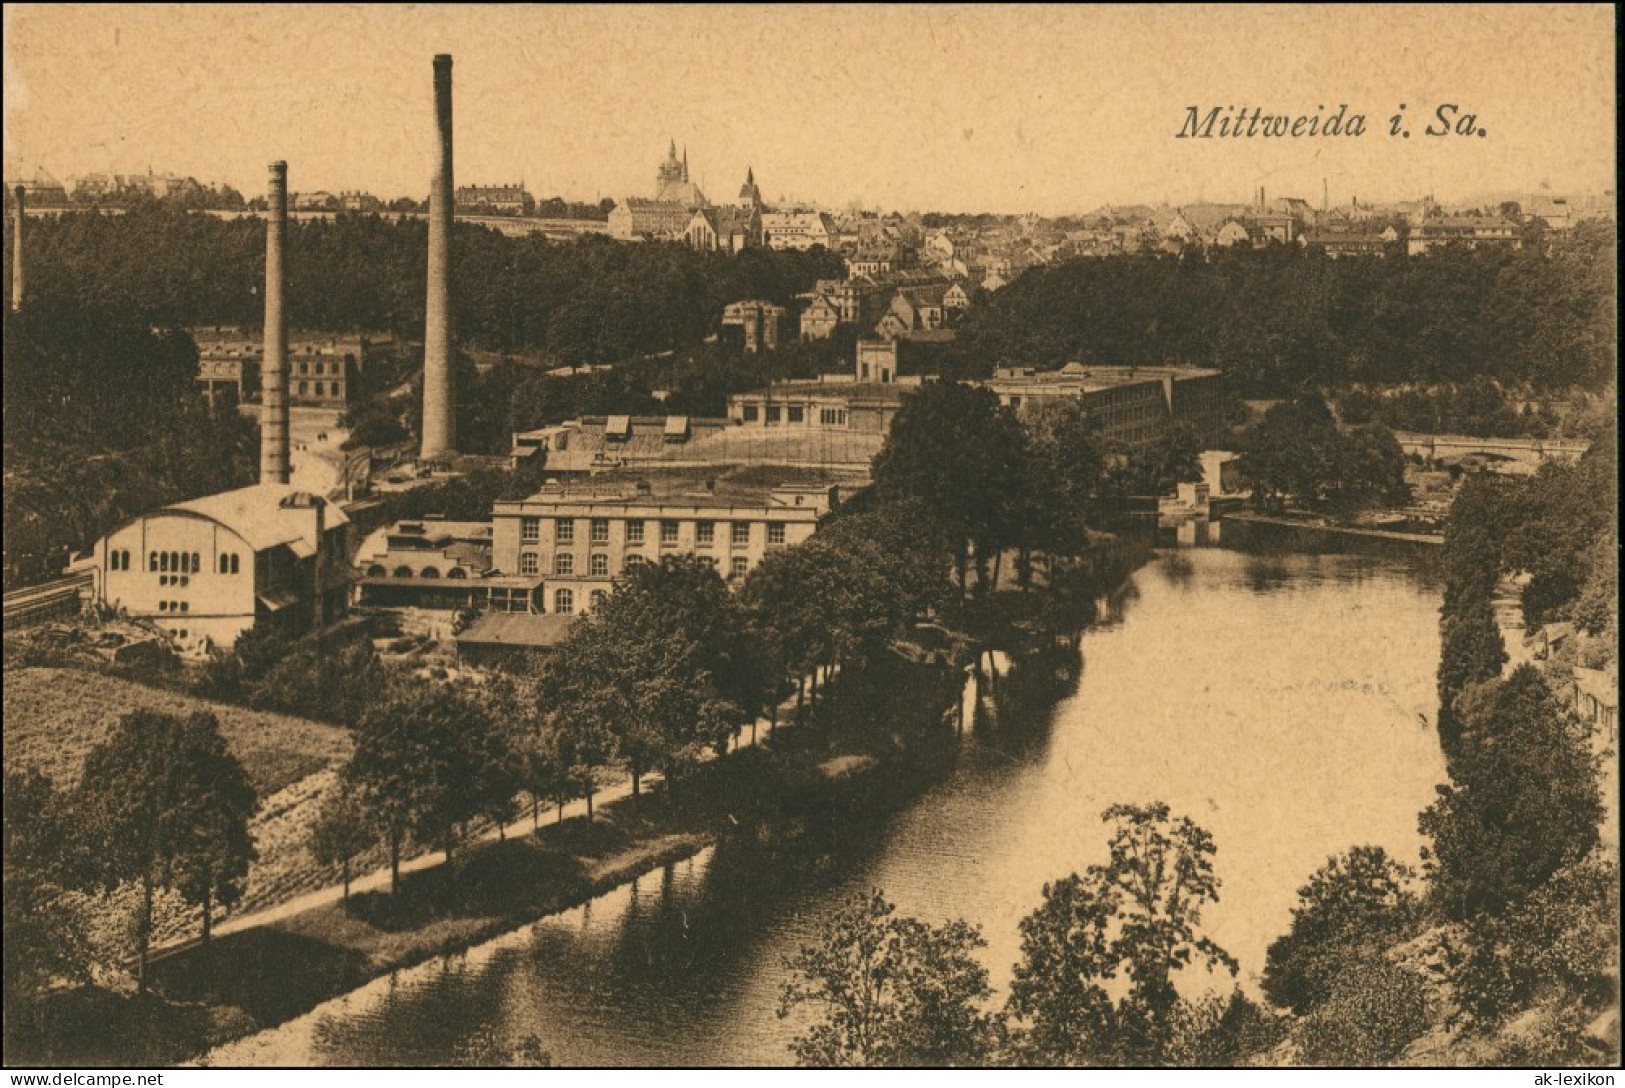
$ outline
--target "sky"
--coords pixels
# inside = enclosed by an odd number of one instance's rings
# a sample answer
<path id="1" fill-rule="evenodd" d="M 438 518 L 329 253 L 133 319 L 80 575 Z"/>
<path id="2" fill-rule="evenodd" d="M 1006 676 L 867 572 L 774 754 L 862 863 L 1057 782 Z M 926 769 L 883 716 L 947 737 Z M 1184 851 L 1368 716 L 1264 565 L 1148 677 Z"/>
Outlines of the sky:
<path id="1" fill-rule="evenodd" d="M 1599 192 L 1612 188 L 1615 169 L 1614 12 L 1608 5 L 1349 7 L 639 7 L 6 5 L 4 11 L 4 164 L 6 177 L 157 170 L 263 192 L 267 162 L 286 158 L 293 191 L 362 189 L 386 198 L 426 195 L 433 147 L 431 57 L 453 54 L 457 183 L 524 182 L 533 194 L 579 200 L 653 194 L 654 171 L 672 138 L 688 149 L 692 177 L 715 203 L 733 200 L 749 165 L 767 197 L 902 210 L 1079 213 L 1107 204 L 1246 200 L 1257 192 L 1341 203 L 1435 195 L 1443 203 L 1501 191 Z M 1328 115 L 1342 106 L 1366 117 L 1363 137 L 1177 139 L 1190 107 L 1261 107 L 1266 113 Z M 1424 136 L 1439 103 L 1474 115 L 1487 136 Z M 1389 119 L 1404 103 L 1407 139 L 1388 135 Z"/>

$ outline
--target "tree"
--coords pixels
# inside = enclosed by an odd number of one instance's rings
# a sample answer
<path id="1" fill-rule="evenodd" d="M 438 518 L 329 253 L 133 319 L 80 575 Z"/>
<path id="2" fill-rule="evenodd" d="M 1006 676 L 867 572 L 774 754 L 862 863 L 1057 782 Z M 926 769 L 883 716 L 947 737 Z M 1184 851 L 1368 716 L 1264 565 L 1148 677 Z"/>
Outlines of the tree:
<path id="1" fill-rule="evenodd" d="M 136 927 L 139 987 L 145 990 L 154 891 L 177 886 L 187 898 L 209 909 L 213 896 L 235 897 L 253 852 L 246 825 L 255 805 L 253 791 L 235 758 L 226 751 L 214 716 L 202 712 L 187 719 L 141 709 L 123 715 L 113 733 L 86 756 L 80 790 L 88 823 L 96 835 L 102 882 L 108 890 L 127 879 L 141 882 L 142 900 Z"/>
<path id="2" fill-rule="evenodd" d="M 1328 982 L 1327 995 L 1299 1025 L 1303 1061 L 1308 1065 L 1370 1067 L 1388 1065 L 1429 1026 L 1427 991 L 1424 981 L 1411 972 L 1387 962 L 1378 951 L 1369 951 L 1363 959 L 1350 965 Z"/>
<path id="3" fill-rule="evenodd" d="M 186 718 L 188 762 L 184 769 L 190 781 L 185 791 L 184 836 L 175 863 L 175 887 L 186 901 L 200 906 L 203 942 L 210 940 L 215 902 L 228 909 L 236 905 L 244 895 L 250 864 L 258 858 L 250 831 L 250 822 L 258 806 L 258 797 L 241 763 L 228 751 L 215 716 L 206 712 Z"/>
<path id="4" fill-rule="evenodd" d="M 1504 681 L 1485 684 L 1460 706 L 1462 733 L 1449 763 L 1450 783 L 1437 787 L 1438 797 L 1420 816 L 1420 829 L 1433 843 L 1424 856 L 1433 902 L 1448 919 L 1461 920 L 1501 913 L 1539 886 L 1557 870 L 1585 856 L 1597 841 L 1602 808 L 1587 741 L 1533 666 L 1521 666 Z"/>
<path id="5" fill-rule="evenodd" d="M 1173 817 L 1166 804 L 1113 805 L 1101 817 L 1111 828 L 1109 861 L 1046 887 L 1044 903 L 1023 922 L 1023 958 L 1012 985 L 1011 1012 L 1027 1026 L 1021 1047 L 1045 1063 L 1162 1064 L 1173 1040 L 1181 1002 L 1173 979 L 1177 972 L 1198 962 L 1237 973 L 1236 960 L 1200 931 L 1202 907 L 1217 900 L 1219 882 L 1211 866 L 1215 849 L 1210 835 L 1186 817 Z M 1127 978 L 1128 989 L 1113 1005 L 1103 983 L 1121 976 Z"/>
<path id="6" fill-rule="evenodd" d="M 1203 443 L 1191 424 L 1181 421 L 1173 424 L 1166 433 L 1148 448 L 1130 453 L 1127 458 L 1126 489 L 1130 494 L 1163 495 L 1173 492 L 1179 483 L 1199 481 L 1202 477 L 1200 458 Z"/>
<path id="7" fill-rule="evenodd" d="M 1343 969 L 1368 959 L 1371 952 L 1389 946 L 1416 919 L 1418 905 L 1408 885 L 1414 875 L 1408 868 L 1391 860 L 1381 846 L 1360 846 L 1331 859 L 1301 888 L 1290 931 L 1269 946 L 1263 978 L 1263 992 L 1271 1001 L 1302 1016 L 1327 999 L 1333 982 Z"/>
<path id="8" fill-rule="evenodd" d="M 1373 505 L 1400 505 L 1409 498 L 1404 479 L 1405 458 L 1392 434 L 1378 424 L 1340 430 L 1325 400 L 1309 392 L 1270 407 L 1259 422 L 1248 429 L 1244 440 L 1245 470 L 1254 488 L 1254 503 L 1267 510 L 1281 510 L 1288 499 L 1303 507 L 1348 516 Z"/>
<path id="9" fill-rule="evenodd" d="M 321 865 L 340 865 L 344 899 L 350 897 L 351 865 L 354 858 L 366 851 L 375 840 L 366 810 L 352 783 L 340 778 L 324 799 L 310 830 L 310 848 L 314 860 Z"/>
<path id="10" fill-rule="evenodd" d="M 1439 714 L 1439 730 L 1442 744 L 1447 754 L 1453 751 L 1458 741 L 1461 728 L 1456 702 L 1463 692 L 1473 686 L 1494 680 L 1499 677 L 1508 659 L 1491 600 L 1486 594 L 1476 593 L 1457 602 L 1454 609 L 1446 608 L 1441 615 L 1441 656 L 1438 670 Z"/>
<path id="11" fill-rule="evenodd" d="M 618 581 L 611 595 L 590 614 L 573 625 L 563 645 L 550 659 L 540 681 L 542 707 L 556 725 L 578 739 L 579 755 L 590 756 L 596 737 L 609 737 L 631 773 L 636 796 L 642 775 L 659 766 L 670 790 L 682 771 L 731 734 L 762 701 L 760 671 L 739 604 L 713 568 L 698 557 L 666 557 L 661 563 L 641 565 Z"/>
<path id="12" fill-rule="evenodd" d="M 1043 905 L 1021 921 L 1022 958 L 1014 969 L 1008 1008 L 1014 1019 L 1027 1025 L 1017 1044 L 1023 1058 L 1031 1064 L 1094 1065 L 1110 1054 L 1116 1029 L 1116 1008 L 1103 983 L 1115 977 L 1117 966 L 1108 932 L 1117 904 L 1095 881 L 1073 875 L 1043 887 Z"/>
<path id="13" fill-rule="evenodd" d="M 364 712 L 355 730 L 355 749 L 343 775 L 357 790 L 362 805 L 389 849 L 393 890 L 398 890 L 400 854 L 409 837 L 441 847 L 450 859 L 458 826 L 487 810 L 494 800 L 515 793 L 501 734 L 483 706 L 446 687 L 405 690 Z"/>
<path id="14" fill-rule="evenodd" d="M 974 542 L 979 562 L 983 562 L 1008 540 L 1008 510 L 1016 482 L 1022 478 L 1023 434 L 1013 415 L 999 406 L 996 397 L 986 389 L 950 383 L 928 384 L 904 402 L 872 467 L 877 495 L 883 502 L 914 497 L 954 532 L 956 559 L 962 591 L 965 585 L 970 543 Z"/>
<path id="15" fill-rule="evenodd" d="M 786 963 L 792 976 L 782 989 L 779 1017 L 786 1018 L 799 1008 L 808 1005 L 822 1016 L 789 1044 L 799 1065 L 813 1067 L 976 1066 L 986 1064 L 993 1055 L 998 1035 L 996 1020 L 981 1008 L 991 994 L 986 970 L 973 955 L 984 944 L 978 930 L 959 920 L 939 927 L 898 915 L 877 889 L 843 906 L 826 926 L 816 943 L 805 946 Z"/>
<path id="16" fill-rule="evenodd" d="M 88 885 L 88 856 L 76 832 L 78 825 L 69 802 L 36 767 L 20 772 L 6 771 L 4 790 L 4 981 L 8 1027 L 16 1005 L 26 1004 L 60 979 L 88 980 L 91 961 L 86 918 L 64 893 Z"/>

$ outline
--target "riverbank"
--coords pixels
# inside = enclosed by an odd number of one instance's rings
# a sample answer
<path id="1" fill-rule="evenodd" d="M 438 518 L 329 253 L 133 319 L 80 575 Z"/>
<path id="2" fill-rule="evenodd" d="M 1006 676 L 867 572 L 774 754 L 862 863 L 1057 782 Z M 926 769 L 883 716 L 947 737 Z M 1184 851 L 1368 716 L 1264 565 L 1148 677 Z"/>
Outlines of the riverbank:
<path id="1" fill-rule="evenodd" d="M 139 996 L 88 986 L 50 996 L 23 1022 L 7 1023 L 8 1056 L 26 1064 L 170 1065 L 193 1059 L 214 1047 L 279 1024 L 384 975 L 473 945 L 548 915 L 579 905 L 638 876 L 694 854 L 725 835 L 841 794 L 873 792 L 884 768 L 909 745 L 899 733 L 941 723 L 963 676 L 955 669 L 892 660 L 860 680 L 829 684 L 806 725 L 761 729 L 761 743 L 697 767 L 673 790 L 667 785 L 600 803 L 591 822 L 583 816 L 543 823 L 528 834 L 473 845 L 451 862 L 404 873 L 399 893 L 390 894 L 387 884 L 219 934 L 210 944 L 185 946 L 155 960 L 150 970 L 151 994 Z M 891 691 L 893 699 L 874 699 L 876 687 Z M 853 713 L 861 705 L 876 713 Z"/>

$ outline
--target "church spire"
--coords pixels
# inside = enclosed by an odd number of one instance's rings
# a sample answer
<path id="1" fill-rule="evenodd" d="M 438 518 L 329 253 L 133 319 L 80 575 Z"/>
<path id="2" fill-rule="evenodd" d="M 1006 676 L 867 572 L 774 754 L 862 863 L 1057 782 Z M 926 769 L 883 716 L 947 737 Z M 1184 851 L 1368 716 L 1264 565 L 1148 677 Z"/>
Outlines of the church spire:
<path id="1" fill-rule="evenodd" d="M 683 150 L 682 165 L 682 180 L 687 183 L 690 180 L 689 173 L 689 167 L 686 143 Z"/>

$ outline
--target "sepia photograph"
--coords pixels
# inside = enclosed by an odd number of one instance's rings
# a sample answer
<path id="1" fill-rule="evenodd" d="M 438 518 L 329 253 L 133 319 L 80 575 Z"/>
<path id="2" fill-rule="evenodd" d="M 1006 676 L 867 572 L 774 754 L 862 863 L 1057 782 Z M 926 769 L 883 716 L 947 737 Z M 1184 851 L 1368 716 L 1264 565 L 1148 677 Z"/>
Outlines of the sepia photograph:
<path id="1" fill-rule="evenodd" d="M 1519 1085 L 1609 1085 L 1621 1062 L 1616 9 L 1602 5 L 578 5 L 4 4 L 4 1059 L 10 1084 L 143 1088 L 297 1067 L 376 1084 L 406 1068 L 488 1082 L 481 1070 L 1073 1069 L 1138 1084 L 1205 1071 L 1515 1072 Z"/>

